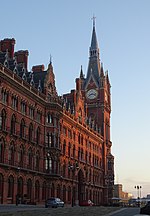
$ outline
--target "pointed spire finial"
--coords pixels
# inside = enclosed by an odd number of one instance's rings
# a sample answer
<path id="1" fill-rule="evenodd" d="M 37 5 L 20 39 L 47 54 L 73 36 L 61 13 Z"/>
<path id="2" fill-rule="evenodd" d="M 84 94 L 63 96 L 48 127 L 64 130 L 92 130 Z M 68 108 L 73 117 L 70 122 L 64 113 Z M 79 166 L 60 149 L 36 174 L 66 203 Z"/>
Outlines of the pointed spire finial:
<path id="1" fill-rule="evenodd" d="M 50 53 L 50 64 L 52 64 L 52 55 Z"/>
<path id="2" fill-rule="evenodd" d="M 93 27 L 95 27 L 95 22 L 96 16 L 95 18 L 94 13 L 92 18 L 93 22 Z"/>

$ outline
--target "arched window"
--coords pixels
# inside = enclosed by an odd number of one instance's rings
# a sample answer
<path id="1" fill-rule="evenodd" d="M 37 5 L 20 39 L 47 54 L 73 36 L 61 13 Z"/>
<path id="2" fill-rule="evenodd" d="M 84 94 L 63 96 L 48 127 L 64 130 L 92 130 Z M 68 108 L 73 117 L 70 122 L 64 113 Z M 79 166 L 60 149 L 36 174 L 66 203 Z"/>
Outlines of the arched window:
<path id="1" fill-rule="evenodd" d="M 3 109 L 1 113 L 0 120 L 0 127 L 2 130 L 6 130 L 6 111 Z"/>
<path id="2" fill-rule="evenodd" d="M 0 172 L 0 192 L 1 202 L 0 200 L 1 204 L 3 201 L 3 197 L 4 183 L 4 178 L 2 174 Z"/>
<path id="3" fill-rule="evenodd" d="M 14 153 L 15 155 L 14 145 L 13 141 L 10 145 L 8 155 L 9 164 L 12 165 L 14 165 L 14 162 L 15 157 Z"/>
<path id="4" fill-rule="evenodd" d="M 9 176 L 8 181 L 8 196 L 9 198 L 13 198 L 14 188 L 14 178 L 11 174 L 11 176 Z"/>
<path id="5" fill-rule="evenodd" d="M 63 189 L 63 201 L 66 202 L 66 186 L 64 184 Z"/>
<path id="6" fill-rule="evenodd" d="M 27 184 L 27 198 L 31 200 L 32 194 L 32 183 L 31 179 L 28 179 Z"/>
<path id="7" fill-rule="evenodd" d="M 38 127 L 36 131 L 36 143 L 37 145 L 40 144 L 40 127 Z"/>
<path id="8" fill-rule="evenodd" d="M 71 188 L 72 187 L 68 186 L 68 201 L 71 202 Z"/>
<path id="9" fill-rule="evenodd" d="M 29 133 L 28 134 L 30 143 L 32 140 L 33 142 L 33 127 L 32 123 L 30 123 L 29 128 Z"/>
<path id="10" fill-rule="evenodd" d="M 46 182 L 44 180 L 42 187 L 42 199 L 45 200 L 46 198 L 46 190 L 47 192 Z"/>
<path id="11" fill-rule="evenodd" d="M 52 159 L 49 154 L 48 154 L 45 160 L 45 168 L 47 172 L 51 173 L 52 171 L 52 166 L 53 162 Z"/>
<path id="12" fill-rule="evenodd" d="M 69 141 L 68 150 L 68 156 L 71 157 L 71 145 Z"/>
<path id="13" fill-rule="evenodd" d="M 20 148 L 18 152 L 18 163 L 20 167 L 23 167 L 24 155 L 24 151 L 23 146 L 20 146 Z"/>
<path id="14" fill-rule="evenodd" d="M 8 94 L 6 90 L 4 89 L 3 88 L 1 94 L 2 92 L 2 102 L 6 104 L 7 104 L 8 100 Z"/>
<path id="15" fill-rule="evenodd" d="M 10 130 L 11 134 L 15 134 L 16 130 L 16 118 L 14 114 L 13 113 L 11 120 L 11 132 Z"/>
<path id="16" fill-rule="evenodd" d="M 51 190 L 51 197 L 55 197 L 55 188 L 54 183 L 52 183 Z"/>
<path id="17" fill-rule="evenodd" d="M 28 152 L 28 168 L 31 169 L 32 169 L 33 157 L 33 156 L 32 152 L 31 147 Z"/>
<path id="18" fill-rule="evenodd" d="M 4 160 L 4 141 L 1 137 L 0 139 L 0 162 L 3 162 Z"/>
<path id="19" fill-rule="evenodd" d="M 25 123 L 24 119 L 21 120 L 20 129 L 20 136 L 21 138 L 25 138 Z"/>
<path id="20" fill-rule="evenodd" d="M 35 169 L 38 170 L 39 170 L 40 159 L 40 155 L 38 151 L 36 152 L 35 161 Z"/>
<path id="21" fill-rule="evenodd" d="M 63 146 L 63 153 L 65 156 L 66 152 L 66 141 L 64 139 Z"/>
<path id="22" fill-rule="evenodd" d="M 40 195 L 40 185 L 38 180 L 36 180 L 35 185 L 35 199 L 39 199 Z"/>
<path id="23" fill-rule="evenodd" d="M 17 183 L 17 193 L 19 196 L 23 196 L 23 181 L 22 177 L 19 177 Z"/>
<path id="24" fill-rule="evenodd" d="M 59 184 L 57 186 L 57 197 L 60 198 L 61 198 L 61 188 Z"/>

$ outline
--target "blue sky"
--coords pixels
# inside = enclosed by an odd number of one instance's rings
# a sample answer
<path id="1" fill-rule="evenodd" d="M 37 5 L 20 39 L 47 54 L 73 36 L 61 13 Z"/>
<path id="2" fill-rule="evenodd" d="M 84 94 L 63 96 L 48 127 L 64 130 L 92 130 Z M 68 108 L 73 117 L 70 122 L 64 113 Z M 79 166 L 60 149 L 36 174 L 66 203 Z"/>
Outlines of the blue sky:
<path id="1" fill-rule="evenodd" d="M 0 14 L 0 40 L 6 38 L 15 38 L 16 42 L 15 51 L 25 49 L 29 50 L 29 71 L 34 65 L 43 64 L 47 67 L 51 54 L 55 74 L 57 89 L 59 94 L 67 93 L 75 87 L 75 80 L 79 75 L 81 64 L 86 75 L 87 70 L 92 30 L 92 19 L 93 13 L 96 17 L 96 30 L 100 51 L 100 58 L 103 63 L 105 70 L 108 70 L 111 83 L 112 103 L 111 126 L 111 137 L 113 144 L 112 151 L 115 157 L 115 179 L 116 183 L 122 183 L 124 191 L 131 192 L 136 196 L 137 194 L 134 188 L 135 185 L 142 185 L 142 195 L 150 194 L 150 170 L 149 166 L 150 150 L 150 112 L 149 114 L 150 106 L 150 84 L 150 18 L 150 0 L 49 0 L 28 0 L 24 1 L 16 0 L 12 1 L 8 0 L 7 2 L 0 0 L 1 9 Z"/>

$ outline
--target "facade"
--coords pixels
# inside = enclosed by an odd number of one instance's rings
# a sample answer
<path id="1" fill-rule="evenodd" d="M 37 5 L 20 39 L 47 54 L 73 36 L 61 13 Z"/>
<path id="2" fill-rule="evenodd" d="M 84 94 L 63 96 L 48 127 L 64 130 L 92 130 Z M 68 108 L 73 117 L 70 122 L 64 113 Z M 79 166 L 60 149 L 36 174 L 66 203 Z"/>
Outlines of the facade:
<path id="1" fill-rule="evenodd" d="M 114 172 L 114 158 L 111 152 L 110 128 L 111 98 L 109 77 L 107 72 L 104 73 L 103 67 L 100 61 L 100 56 L 95 27 L 95 20 L 93 20 L 93 26 L 92 37 L 89 55 L 89 63 L 86 77 L 84 77 L 82 67 L 79 76 L 76 80 L 76 88 L 63 96 L 58 96 L 55 84 L 55 77 L 51 60 L 46 71 L 43 65 L 32 66 L 32 71 L 28 71 L 28 50 L 22 50 L 14 53 L 15 39 L 5 39 L 0 41 L 0 203 L 16 203 L 14 202 L 43 204 L 48 197 L 60 197 L 67 204 L 73 205 L 78 204 L 83 200 L 90 199 L 97 205 L 108 204 L 113 196 Z"/>

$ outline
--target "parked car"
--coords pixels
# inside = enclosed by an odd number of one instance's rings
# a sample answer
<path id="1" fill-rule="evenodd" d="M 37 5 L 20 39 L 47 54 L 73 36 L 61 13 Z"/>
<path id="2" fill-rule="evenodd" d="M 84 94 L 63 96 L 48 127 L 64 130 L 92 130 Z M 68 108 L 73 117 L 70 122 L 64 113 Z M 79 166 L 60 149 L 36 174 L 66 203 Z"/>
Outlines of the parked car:
<path id="1" fill-rule="evenodd" d="M 94 206 L 94 203 L 90 200 L 84 200 L 82 201 L 81 201 L 79 205 L 82 206 Z"/>
<path id="2" fill-rule="evenodd" d="M 150 202 L 148 202 L 145 206 L 140 208 L 140 214 L 145 214 L 150 215 Z"/>
<path id="3" fill-rule="evenodd" d="M 60 207 L 64 207 L 64 203 L 60 198 L 50 197 L 52 198 L 48 198 L 45 202 L 45 208 L 51 207 L 54 208 Z"/>

